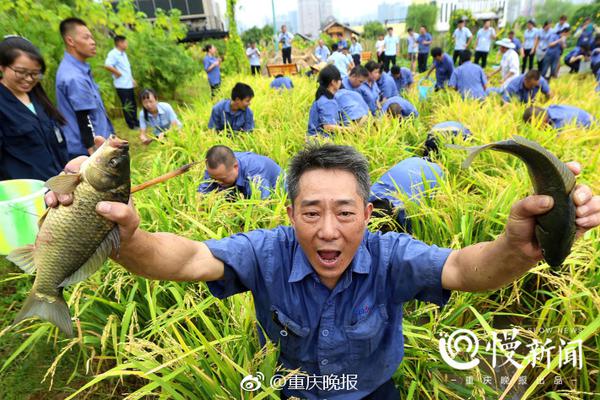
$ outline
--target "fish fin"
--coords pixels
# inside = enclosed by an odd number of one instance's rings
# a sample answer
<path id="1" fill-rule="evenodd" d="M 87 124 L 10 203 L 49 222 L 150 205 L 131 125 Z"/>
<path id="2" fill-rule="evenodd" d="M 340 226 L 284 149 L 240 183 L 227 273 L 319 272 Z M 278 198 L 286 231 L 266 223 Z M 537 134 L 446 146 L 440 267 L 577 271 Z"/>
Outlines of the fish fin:
<path id="1" fill-rule="evenodd" d="M 18 266 L 20 269 L 29 274 L 33 274 L 36 269 L 34 262 L 34 245 L 30 244 L 22 247 L 17 248 L 10 252 L 6 257 L 6 259 Z"/>
<path id="2" fill-rule="evenodd" d="M 34 291 L 32 291 L 26 300 L 22 308 L 14 320 L 13 325 L 27 318 L 36 316 L 42 319 L 50 322 L 59 328 L 63 333 L 69 337 L 73 337 L 73 332 L 71 318 L 68 306 L 62 296 L 62 291 L 56 299 L 52 302 L 47 301 L 42 298 Z"/>
<path id="3" fill-rule="evenodd" d="M 40 217 L 38 220 L 38 228 L 41 228 L 51 208 L 49 206 Z"/>
<path id="4" fill-rule="evenodd" d="M 102 266 L 113 250 L 118 249 L 120 241 L 119 231 L 116 225 L 107 235 L 95 252 L 80 268 L 62 282 L 59 286 L 64 287 L 80 282 L 86 279 L 102 267 Z"/>
<path id="5" fill-rule="evenodd" d="M 458 145 L 450 144 L 446 144 L 446 147 L 459 150 L 464 150 L 468 151 L 468 155 L 461 165 L 461 168 L 466 169 L 468 168 L 476 156 L 480 153 L 488 148 L 493 147 L 495 143 L 483 145 L 477 146 L 473 146 L 467 147 Z"/>
<path id="6" fill-rule="evenodd" d="M 47 182 L 46 180 L 45 186 L 51 190 L 59 194 L 69 194 L 74 192 L 76 188 L 80 181 L 80 174 L 61 174 L 50 178 Z"/>

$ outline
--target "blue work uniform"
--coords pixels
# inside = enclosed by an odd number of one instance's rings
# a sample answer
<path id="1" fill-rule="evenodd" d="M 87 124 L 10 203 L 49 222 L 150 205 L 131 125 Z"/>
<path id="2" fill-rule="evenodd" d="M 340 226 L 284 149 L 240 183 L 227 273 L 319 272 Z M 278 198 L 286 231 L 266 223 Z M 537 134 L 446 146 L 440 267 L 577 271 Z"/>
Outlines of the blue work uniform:
<path id="1" fill-rule="evenodd" d="M 270 84 L 270 88 L 277 89 L 291 89 L 293 88 L 293 84 L 290 78 L 286 76 L 282 76 L 280 77 L 276 77 Z"/>
<path id="2" fill-rule="evenodd" d="M 157 114 L 155 117 L 151 112 L 146 112 L 142 109 L 139 114 L 139 124 L 141 129 L 147 129 L 148 127 L 152 128 L 152 132 L 155 136 L 159 136 L 163 132 L 171 128 L 173 123 L 176 123 L 180 128 L 182 125 L 175 113 L 175 112 L 170 104 L 163 102 L 157 102 Z"/>
<path id="3" fill-rule="evenodd" d="M 424 54 L 423 53 L 429 54 L 431 44 L 425 45 L 424 42 L 428 42 L 432 41 L 432 35 L 428 32 L 424 33 L 426 34 L 420 34 L 418 38 L 417 37 L 418 47 L 418 53 Z"/>
<path id="4" fill-rule="evenodd" d="M 600 68 L 597 72 L 596 77 L 597 85 L 595 90 L 596 92 L 600 92 Z"/>
<path id="5" fill-rule="evenodd" d="M 522 48 L 522 44 L 520 40 L 516 37 L 515 37 L 511 40 L 514 45 L 515 45 L 515 49 L 514 49 L 518 54 L 521 48 Z"/>
<path id="6" fill-rule="evenodd" d="M 349 123 L 349 122 L 361 119 L 369 114 L 369 108 L 360 94 L 356 91 L 345 89 L 339 89 L 334 96 L 334 98 L 338 105 L 344 125 Z"/>
<path id="7" fill-rule="evenodd" d="M 339 51 L 334 51 L 329 57 L 327 61 L 331 63 L 338 69 L 340 73 L 342 78 L 348 77 L 348 69 L 352 61 L 351 57 L 347 56 Z"/>
<path id="8" fill-rule="evenodd" d="M 121 74 L 121 76 L 117 77 L 113 74 L 113 83 L 116 89 L 130 89 L 134 88 L 134 85 L 130 62 L 125 51 L 122 51 L 114 47 L 107 55 L 106 59 L 104 64 L 112 67 L 118 70 Z"/>
<path id="9" fill-rule="evenodd" d="M 436 81 L 435 88 L 443 88 L 451 78 L 452 73 L 454 69 L 454 65 L 451 57 L 448 54 L 444 53 L 442 55 L 442 59 L 438 61 L 438 60 L 434 58 L 433 63 L 435 67 L 436 73 Z"/>
<path id="10" fill-rule="evenodd" d="M 437 124 L 433 126 L 430 130 L 430 132 L 449 132 L 453 134 L 453 136 L 457 136 L 458 134 L 462 134 L 464 140 L 471 135 L 471 131 L 467 128 L 461 123 L 456 121 L 445 121 Z"/>
<path id="11" fill-rule="evenodd" d="M 268 157 L 249 152 L 234 152 L 238 165 L 238 176 L 233 187 L 246 198 L 251 197 L 252 191 L 252 184 L 258 187 L 261 193 L 261 198 L 265 199 L 272 193 L 276 186 L 277 181 L 281 173 L 281 169 L 277 163 Z M 230 189 L 221 185 L 212 179 L 206 170 L 203 181 L 196 190 L 200 193 L 209 193 L 215 191 L 221 191 Z"/>
<path id="12" fill-rule="evenodd" d="M 395 96 L 386 100 L 383 104 L 381 109 L 381 113 L 384 114 L 388 111 L 389 107 L 393 104 L 399 104 L 402 110 L 401 114 L 404 118 L 412 116 L 417 117 L 420 115 L 414 105 L 407 100 L 399 96 Z"/>
<path id="13" fill-rule="evenodd" d="M 257 320 L 271 341 L 279 344 L 280 352 L 279 361 L 286 370 L 300 369 L 299 380 L 304 376 L 355 376 L 356 387 L 323 390 L 323 385 L 311 386 L 294 385 L 290 377 L 287 381 L 282 394 L 310 399 L 356 400 L 365 397 L 391 378 L 404 357 L 404 341 L 402 327 L 403 303 L 415 299 L 443 306 L 449 299 L 451 292 L 442 286 L 442 270 L 451 250 L 428 245 L 407 235 L 393 232 L 384 234 L 365 231 L 361 242 L 349 265 L 331 291 L 320 280 L 299 243 L 293 227 L 282 226 L 269 230 L 259 230 L 238 234 L 219 240 L 204 241 L 212 255 L 224 263 L 224 277 L 220 280 L 206 283 L 213 295 L 221 299 L 241 292 L 252 291 Z"/>
<path id="14" fill-rule="evenodd" d="M 448 84 L 449 86 L 454 88 L 465 98 L 483 99 L 486 97 L 485 86 L 487 83 L 487 79 L 482 68 L 480 66 L 469 61 L 467 61 L 452 71 L 451 77 Z"/>
<path id="15" fill-rule="evenodd" d="M 67 122 L 62 128 L 66 139 L 68 152 L 71 158 L 81 155 L 88 155 L 88 150 L 83 146 L 76 115 L 77 111 L 88 111 L 93 133 L 96 136 L 107 138 L 114 133 L 114 129 L 105 109 L 98 86 L 93 79 L 90 64 L 78 60 L 66 51 L 57 71 L 56 80 L 56 97 L 58 109 Z"/>
<path id="16" fill-rule="evenodd" d="M 396 85 L 398 92 L 400 93 L 404 90 L 414 82 L 413 76 L 411 70 L 405 67 L 400 67 L 400 74 L 398 78 L 395 78 L 390 71 L 390 75 L 394 81 Z"/>
<path id="17" fill-rule="evenodd" d="M 217 61 L 217 58 L 207 55 L 203 59 L 204 69 L 207 73 L 209 85 L 213 87 L 221 83 L 221 78 L 220 67 L 219 65 L 215 66 L 212 70 L 208 71 L 208 69 L 213 63 Z"/>
<path id="18" fill-rule="evenodd" d="M 513 97 L 517 98 L 521 102 L 525 103 L 534 101 L 537 94 L 540 91 L 548 96 L 550 93 L 549 85 L 545 78 L 540 77 L 539 84 L 531 89 L 526 89 L 524 85 L 525 75 L 520 75 L 520 76 L 510 81 L 508 85 L 503 90 L 502 94 L 504 101 L 510 102 Z"/>
<path id="19" fill-rule="evenodd" d="M 330 134 L 322 129 L 324 125 L 339 125 L 341 120 L 340 111 L 338 104 L 334 98 L 329 99 L 326 95 L 322 95 L 319 99 L 315 100 L 310 108 L 307 133 L 310 136 L 321 134 L 328 136 Z"/>
<path id="20" fill-rule="evenodd" d="M 555 128 L 559 129 L 571 124 L 574 124 L 579 127 L 589 128 L 595 120 L 592 115 L 579 108 L 567 105 L 550 105 L 545 109 L 550 120 L 550 124 Z"/>
<path id="21" fill-rule="evenodd" d="M 329 48 L 325 45 L 322 46 L 324 47 L 317 46 L 315 50 L 315 55 L 317 58 L 319 62 L 327 62 L 328 58 L 331 54 Z"/>
<path id="22" fill-rule="evenodd" d="M 377 85 L 380 91 L 380 97 L 385 99 L 400 95 L 395 82 L 391 75 L 384 72 L 377 81 Z"/>
<path id="23" fill-rule="evenodd" d="M 249 106 L 244 110 L 238 110 L 234 112 L 231 109 L 231 99 L 224 99 L 215 104 L 212 109 L 208 125 L 209 128 L 219 131 L 225 130 L 226 126 L 233 131 L 236 132 L 240 131 L 249 132 L 254 129 L 254 122 L 253 113 Z"/>
<path id="24" fill-rule="evenodd" d="M 530 50 L 534 48 L 536 38 L 539 36 L 539 30 L 535 28 L 530 29 L 526 29 L 523 33 L 524 37 L 523 48 L 526 50 Z"/>
<path id="25" fill-rule="evenodd" d="M 348 77 L 342 78 L 342 84 L 343 88 L 354 91 L 358 92 L 363 98 L 369 109 L 374 116 L 378 108 L 376 102 L 378 98 L 373 92 L 373 88 L 364 82 L 356 88 L 352 86 L 350 82 Z M 376 84 L 372 86 L 379 88 Z M 376 95 L 378 96 L 378 92 Z"/>
<path id="26" fill-rule="evenodd" d="M 56 121 L 49 117 L 40 102 L 33 93 L 29 93 L 34 112 L 17 99 L 7 87 L 0 83 L 0 180 L 19 179 L 35 179 L 45 181 L 61 172 L 68 161 L 69 161 L 66 142 Z"/>

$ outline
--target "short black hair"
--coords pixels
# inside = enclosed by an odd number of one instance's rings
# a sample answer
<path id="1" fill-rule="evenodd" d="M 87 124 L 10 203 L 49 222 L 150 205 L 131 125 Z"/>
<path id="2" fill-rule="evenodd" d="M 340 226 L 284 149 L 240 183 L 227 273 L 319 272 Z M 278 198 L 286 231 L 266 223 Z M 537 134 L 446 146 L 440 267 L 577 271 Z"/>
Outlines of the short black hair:
<path id="1" fill-rule="evenodd" d="M 403 110 L 400 104 L 396 103 L 392 103 L 388 108 L 387 111 L 392 117 L 401 119 L 404 117 L 402 113 Z"/>
<path id="2" fill-rule="evenodd" d="M 393 65 L 390 70 L 391 72 L 391 74 L 395 75 L 400 74 L 401 71 L 400 66 L 396 65 Z"/>
<path id="3" fill-rule="evenodd" d="M 528 80 L 538 80 L 542 77 L 541 76 L 540 72 L 536 69 L 531 69 L 526 73 L 524 78 Z"/>
<path id="4" fill-rule="evenodd" d="M 122 35 L 116 35 L 114 38 L 114 44 L 117 45 L 117 44 L 126 40 L 126 37 Z"/>
<path id="5" fill-rule="evenodd" d="M 364 65 L 365 69 L 369 72 L 371 72 L 377 69 L 381 70 L 382 65 L 372 60 L 370 60 Z"/>
<path id="6" fill-rule="evenodd" d="M 512 30 L 510 32 L 509 30 L 509 35 L 513 35 L 516 33 L 514 32 L 516 31 Z"/>
<path id="7" fill-rule="evenodd" d="M 442 55 L 443 53 L 442 49 L 439 47 L 434 47 L 433 49 L 432 47 L 431 53 L 432 57 L 437 57 Z"/>
<path id="8" fill-rule="evenodd" d="M 386 29 L 388 31 L 389 31 L 393 30 L 393 26 L 392 28 L 391 26 Z"/>
<path id="9" fill-rule="evenodd" d="M 333 44 L 332 45 L 332 52 L 334 52 L 338 50 L 338 45 L 339 44 L 335 43 Z"/>
<path id="10" fill-rule="evenodd" d="M 460 64 L 470 61 L 472 54 L 470 50 L 468 49 L 464 49 L 460 54 Z"/>
<path id="11" fill-rule="evenodd" d="M 77 26 L 83 26 L 87 27 L 87 25 L 82 19 L 74 17 L 70 17 L 61 21 L 59 27 L 60 33 L 63 39 L 64 39 L 66 35 L 70 32 Z"/>
<path id="12" fill-rule="evenodd" d="M 234 100 L 238 99 L 242 100 L 246 98 L 252 98 L 254 97 L 254 93 L 252 88 L 248 85 L 244 83 L 240 82 L 236 83 L 231 92 L 231 99 Z"/>
<path id="13" fill-rule="evenodd" d="M 413 30 L 413 28 L 411 27 L 409 28 L 408 28 L 407 32 L 412 32 Z"/>
<path id="14" fill-rule="evenodd" d="M 528 123 L 535 117 L 542 115 L 546 113 L 546 111 L 544 108 L 535 106 L 531 106 L 525 109 L 523 116 L 523 121 L 527 123 Z"/>
<path id="15" fill-rule="evenodd" d="M 236 158 L 234 152 L 228 147 L 224 145 L 215 145 L 208 150 L 206 154 L 206 164 L 208 168 L 214 169 L 218 168 L 220 165 L 224 165 L 228 169 L 232 167 L 236 162 Z"/>
<path id="16" fill-rule="evenodd" d="M 559 33 L 559 34 L 562 33 L 566 33 L 570 32 L 570 27 L 564 27 Z"/>
<path id="17" fill-rule="evenodd" d="M 358 194 L 363 199 L 365 207 L 368 203 L 370 187 L 369 165 L 367 159 L 359 152 L 354 148 L 350 146 L 337 145 L 336 144 L 310 144 L 294 156 L 290 162 L 287 173 L 287 190 L 292 206 L 299 193 L 299 183 L 302 175 L 307 172 L 318 169 L 335 170 L 341 170 L 349 172 L 353 174 L 357 181 Z"/>
<path id="18" fill-rule="evenodd" d="M 368 78 L 369 74 L 369 71 L 363 66 L 358 65 L 354 67 L 353 67 L 350 72 L 349 75 L 354 76 L 361 76 L 367 78 Z"/>

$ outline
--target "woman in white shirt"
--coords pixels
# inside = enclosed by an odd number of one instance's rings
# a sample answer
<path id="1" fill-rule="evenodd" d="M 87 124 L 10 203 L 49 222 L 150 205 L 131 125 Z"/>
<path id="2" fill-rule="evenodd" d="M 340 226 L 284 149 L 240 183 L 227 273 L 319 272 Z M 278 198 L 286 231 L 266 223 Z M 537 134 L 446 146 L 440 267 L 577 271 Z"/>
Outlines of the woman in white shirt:
<path id="1" fill-rule="evenodd" d="M 379 35 L 377 40 L 375 44 L 377 56 L 378 63 L 383 63 L 384 59 L 385 43 L 384 39 L 384 35 Z"/>

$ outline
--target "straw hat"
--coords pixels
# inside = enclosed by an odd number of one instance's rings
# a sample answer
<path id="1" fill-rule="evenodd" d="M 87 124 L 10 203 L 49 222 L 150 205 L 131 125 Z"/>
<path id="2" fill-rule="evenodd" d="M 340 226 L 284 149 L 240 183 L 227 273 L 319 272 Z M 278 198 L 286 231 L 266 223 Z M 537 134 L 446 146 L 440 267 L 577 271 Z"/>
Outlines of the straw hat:
<path id="1" fill-rule="evenodd" d="M 329 64 L 326 62 L 321 62 L 317 64 L 315 64 L 310 66 L 310 68 L 318 72 L 319 72 Z"/>
<path id="2" fill-rule="evenodd" d="M 495 44 L 499 46 L 511 49 L 513 49 L 516 47 L 515 45 L 511 40 L 507 38 L 503 38 L 503 39 L 496 41 Z"/>

